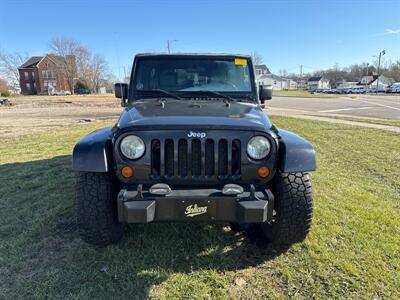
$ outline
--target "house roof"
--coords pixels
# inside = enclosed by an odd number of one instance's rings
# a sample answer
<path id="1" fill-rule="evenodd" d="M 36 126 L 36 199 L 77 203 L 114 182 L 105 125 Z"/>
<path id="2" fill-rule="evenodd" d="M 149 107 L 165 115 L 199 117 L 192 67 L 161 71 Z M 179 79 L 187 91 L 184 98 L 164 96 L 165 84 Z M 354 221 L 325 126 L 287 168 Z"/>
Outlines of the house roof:
<path id="1" fill-rule="evenodd" d="M 258 79 L 264 79 L 269 78 L 280 81 L 284 81 L 289 80 L 284 78 L 283 78 L 277 75 L 270 73 L 272 74 L 263 74 L 258 76 Z"/>
<path id="2" fill-rule="evenodd" d="M 378 75 L 369 75 L 367 76 L 363 76 L 359 82 L 358 81 L 357 85 L 368 85 L 374 82 L 378 77 Z M 364 83 L 361 82 L 365 81 L 364 82 Z"/>
<path id="3" fill-rule="evenodd" d="M 30 57 L 26 62 L 22 64 L 19 68 L 32 68 L 36 66 L 43 58 L 43 56 L 32 56 L 34 57 Z"/>
<path id="4" fill-rule="evenodd" d="M 386 77 L 383 75 L 374 75 L 370 76 L 365 76 L 356 84 L 359 85 L 370 85 L 376 83 L 376 82 L 379 77 L 379 82 L 382 83 L 387 84 L 391 84 L 396 81 L 395 80 L 391 78 Z M 369 79 L 367 83 L 361 83 L 363 78 Z"/>
<path id="5" fill-rule="evenodd" d="M 57 64 L 59 65 L 63 65 L 65 61 L 63 56 L 59 56 L 51 54 L 46 55 Z M 68 57 L 68 56 L 69 55 L 65 56 Z"/>
<path id="6" fill-rule="evenodd" d="M 59 56 L 52 54 L 47 54 L 44 56 L 35 56 L 31 57 L 23 64 L 19 67 L 20 69 L 25 68 L 34 68 L 44 57 L 48 57 L 51 60 L 56 64 L 59 65 L 63 65 L 65 61 L 63 56 Z M 72 57 L 71 55 L 67 55 L 66 57 Z"/>
<path id="7" fill-rule="evenodd" d="M 268 71 L 266 72 L 270 73 L 270 71 L 268 67 L 264 64 L 260 64 L 262 65 L 255 65 L 254 68 L 259 70 Z"/>
<path id="8" fill-rule="evenodd" d="M 134 56 L 140 57 L 155 56 L 170 56 L 174 57 L 185 56 L 199 56 L 220 57 L 235 57 L 246 58 L 250 58 L 250 56 L 248 55 L 239 54 L 219 53 L 212 53 L 192 52 L 177 52 L 171 53 L 159 52 L 161 53 L 155 52 L 152 52 L 148 53 L 138 53 Z"/>
<path id="9" fill-rule="evenodd" d="M 313 76 L 315 77 L 310 77 L 308 80 L 308 82 L 315 81 L 319 81 L 323 78 L 320 76 Z"/>

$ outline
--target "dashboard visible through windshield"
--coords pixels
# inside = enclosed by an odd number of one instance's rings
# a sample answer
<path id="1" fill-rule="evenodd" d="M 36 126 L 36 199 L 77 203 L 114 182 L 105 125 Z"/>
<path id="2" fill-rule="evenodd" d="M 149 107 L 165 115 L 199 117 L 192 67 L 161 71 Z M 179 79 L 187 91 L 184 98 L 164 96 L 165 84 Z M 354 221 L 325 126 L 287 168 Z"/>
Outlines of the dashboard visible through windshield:
<path id="1" fill-rule="evenodd" d="M 207 91 L 234 94 L 252 93 L 252 88 L 248 60 L 244 58 L 229 58 L 225 59 L 215 58 L 186 58 L 178 57 L 174 58 L 170 57 L 166 58 L 155 57 L 138 60 L 135 70 L 134 87 L 135 93 L 148 92 L 160 90 L 176 93 L 180 95 Z"/>

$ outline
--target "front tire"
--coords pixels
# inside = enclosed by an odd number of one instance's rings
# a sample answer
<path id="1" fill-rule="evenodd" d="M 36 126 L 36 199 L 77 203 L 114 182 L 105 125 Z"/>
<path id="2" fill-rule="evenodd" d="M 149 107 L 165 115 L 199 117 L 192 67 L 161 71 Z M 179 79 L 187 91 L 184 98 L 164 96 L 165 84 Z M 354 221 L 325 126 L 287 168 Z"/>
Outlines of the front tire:
<path id="1" fill-rule="evenodd" d="M 312 188 L 310 179 L 308 173 L 297 172 L 299 173 L 277 173 L 275 179 L 274 185 L 275 193 L 275 214 L 273 222 L 269 223 L 266 222 L 260 225 L 263 231 L 268 240 L 274 244 L 281 245 L 289 245 L 303 241 L 306 237 L 310 230 L 312 218 L 313 205 Z"/>
<path id="2" fill-rule="evenodd" d="M 76 199 L 75 206 L 76 210 L 77 222 L 79 233 L 82 239 L 87 242 L 94 245 L 104 246 L 118 241 L 123 237 L 124 225 L 118 222 L 116 203 L 116 193 L 114 177 L 107 173 L 79 172 L 76 178 Z"/>

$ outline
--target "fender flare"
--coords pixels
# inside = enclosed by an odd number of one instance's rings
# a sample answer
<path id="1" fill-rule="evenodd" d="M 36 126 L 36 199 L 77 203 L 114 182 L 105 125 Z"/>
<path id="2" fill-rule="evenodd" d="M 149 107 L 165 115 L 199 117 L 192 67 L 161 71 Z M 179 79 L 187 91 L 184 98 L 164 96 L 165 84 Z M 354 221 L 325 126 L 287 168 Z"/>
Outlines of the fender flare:
<path id="1" fill-rule="evenodd" d="M 74 171 L 87 172 L 108 172 L 112 169 L 111 165 L 112 163 L 111 156 L 112 158 L 111 141 L 112 128 L 105 128 L 93 132 L 89 134 L 82 139 L 74 146 L 72 160 L 72 167 Z"/>
<path id="2" fill-rule="evenodd" d="M 279 137 L 279 158 L 278 167 L 281 172 L 301 172 L 316 171 L 316 156 L 315 151 L 313 147 L 310 142 L 296 134 L 292 132 L 284 130 L 279 129 L 278 135 Z"/>

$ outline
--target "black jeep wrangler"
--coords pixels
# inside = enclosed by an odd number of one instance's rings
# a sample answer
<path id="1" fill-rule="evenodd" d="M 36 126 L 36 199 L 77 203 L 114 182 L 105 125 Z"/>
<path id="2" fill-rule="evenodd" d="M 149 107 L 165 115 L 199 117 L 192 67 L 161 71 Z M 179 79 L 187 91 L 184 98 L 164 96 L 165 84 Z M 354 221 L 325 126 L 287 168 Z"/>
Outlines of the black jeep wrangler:
<path id="1" fill-rule="evenodd" d="M 262 109 L 265 100 L 271 99 L 273 89 L 257 85 L 251 58 L 242 55 L 186 54 L 137 54 L 134 61 L 129 84 L 121 83 L 115 85 L 115 94 L 125 109 L 114 127 L 99 130 L 90 134 L 77 143 L 73 151 L 73 169 L 77 171 L 76 194 L 76 211 L 79 230 L 83 239 L 91 244 L 103 245 L 121 240 L 126 223 L 144 223 L 160 221 L 225 222 L 238 226 L 242 224 L 258 224 L 271 243 L 288 245 L 304 240 L 310 229 L 313 208 L 311 184 L 308 172 L 316 169 L 315 151 L 309 142 L 295 134 L 275 127 Z"/>

